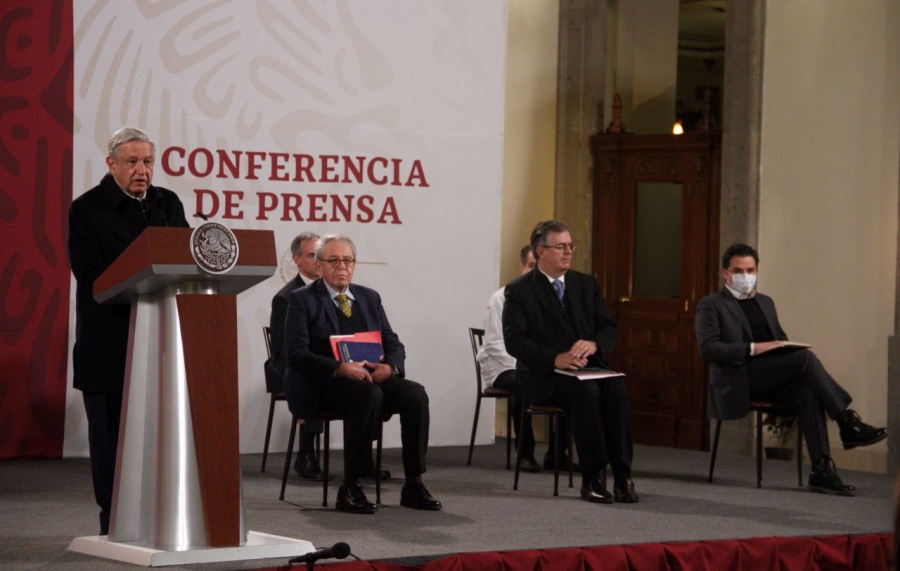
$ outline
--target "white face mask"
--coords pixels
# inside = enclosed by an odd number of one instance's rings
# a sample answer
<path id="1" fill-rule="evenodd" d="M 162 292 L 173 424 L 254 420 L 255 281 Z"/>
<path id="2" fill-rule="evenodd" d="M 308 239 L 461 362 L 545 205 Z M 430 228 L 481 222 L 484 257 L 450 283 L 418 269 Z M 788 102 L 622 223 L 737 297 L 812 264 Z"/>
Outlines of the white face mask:
<path id="1" fill-rule="evenodd" d="M 732 288 L 742 294 L 746 295 L 750 293 L 754 290 L 757 280 L 757 275 L 755 274 L 739 273 L 741 274 L 732 274 Z"/>

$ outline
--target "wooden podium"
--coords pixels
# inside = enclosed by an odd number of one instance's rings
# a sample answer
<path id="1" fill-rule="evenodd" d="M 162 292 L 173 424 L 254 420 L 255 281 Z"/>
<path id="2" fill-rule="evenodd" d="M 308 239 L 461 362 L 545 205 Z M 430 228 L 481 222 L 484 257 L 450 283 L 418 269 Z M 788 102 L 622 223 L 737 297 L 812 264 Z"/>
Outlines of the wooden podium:
<path id="1" fill-rule="evenodd" d="M 132 303 L 128 352 L 109 537 L 77 538 L 69 549 L 139 564 L 164 565 L 301 555 L 314 549 L 309 542 L 248 532 L 245 521 L 239 455 L 237 294 L 274 275 L 277 265 L 273 231 L 234 230 L 238 256 L 232 268 L 219 274 L 204 270 L 193 260 L 190 228 L 149 227 L 94 282 L 94 297 L 100 303 Z"/>

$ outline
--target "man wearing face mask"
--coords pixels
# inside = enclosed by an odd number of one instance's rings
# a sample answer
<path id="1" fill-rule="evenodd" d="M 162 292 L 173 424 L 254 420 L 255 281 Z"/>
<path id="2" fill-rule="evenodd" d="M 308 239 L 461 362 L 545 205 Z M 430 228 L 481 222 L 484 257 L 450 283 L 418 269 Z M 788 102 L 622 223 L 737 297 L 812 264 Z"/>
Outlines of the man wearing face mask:
<path id="1" fill-rule="evenodd" d="M 697 306 L 695 325 L 701 356 L 709 365 L 709 412 L 711 418 L 729 420 L 742 418 L 748 415 L 750 400 L 768 400 L 787 403 L 797 411 L 812 465 L 808 483 L 809 490 L 823 493 L 853 496 L 855 488 L 842 482 L 829 455 L 829 445 L 825 414 L 838 423 L 843 447 L 849 449 L 873 444 L 885 439 L 888 432 L 886 428 L 876 428 L 862 422 L 858 414 L 847 407 L 853 399 L 828 373 L 814 353 L 807 349 L 786 346 L 787 337 L 779 323 L 773 299 L 756 291 L 758 253 L 746 244 L 733 244 L 723 254 L 721 274 L 726 284 L 720 291 L 702 299 Z"/>

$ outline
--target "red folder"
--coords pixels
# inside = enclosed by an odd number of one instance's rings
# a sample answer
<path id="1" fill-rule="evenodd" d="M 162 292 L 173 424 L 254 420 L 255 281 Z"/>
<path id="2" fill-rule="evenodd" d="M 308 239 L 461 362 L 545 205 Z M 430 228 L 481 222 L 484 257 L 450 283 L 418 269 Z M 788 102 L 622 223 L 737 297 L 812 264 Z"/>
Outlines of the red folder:
<path id="1" fill-rule="evenodd" d="M 343 362 L 338 344 L 338 343 L 343 341 L 360 342 L 365 342 L 382 344 L 381 331 L 367 331 L 349 335 L 333 335 L 329 338 L 334 358 L 339 361 Z"/>

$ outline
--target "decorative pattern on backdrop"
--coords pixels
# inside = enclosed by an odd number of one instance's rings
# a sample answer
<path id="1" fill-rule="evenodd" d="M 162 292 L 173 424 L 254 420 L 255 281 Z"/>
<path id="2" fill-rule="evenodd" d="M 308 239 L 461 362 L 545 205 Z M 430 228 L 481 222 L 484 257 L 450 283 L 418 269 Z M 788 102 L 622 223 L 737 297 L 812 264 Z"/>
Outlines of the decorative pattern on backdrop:
<path id="1" fill-rule="evenodd" d="M 70 272 L 65 243 L 68 206 L 72 200 L 73 114 L 73 30 L 71 1 L 35 2 L 28 0 L 7 0 L 0 5 L 0 44 L 3 50 L 0 69 L 0 225 L 0 350 L 0 459 L 27 457 L 61 457 L 63 445 L 66 401 Z"/>
<path id="2" fill-rule="evenodd" d="M 263 2 L 72 2 L 74 28 L 78 31 L 73 64 L 75 123 L 72 169 L 74 197 L 96 184 L 105 171 L 105 144 L 111 132 L 125 124 L 145 129 L 157 145 L 153 183 L 178 193 L 192 226 L 201 223 L 198 213 L 233 229 L 271 230 L 282 254 L 299 231 L 348 234 L 357 243 L 356 282 L 377 289 L 408 354 L 406 374 L 425 386 L 433 400 L 441 402 L 431 413 L 431 446 L 467 443 L 468 431 L 456 421 L 461 410 L 471 411 L 470 360 L 459 358 L 468 350 L 465 332 L 480 316 L 484 301 L 497 287 L 502 169 L 506 1 L 502 0 L 455 0 L 449 3 L 414 0 L 347 0 L 340 2 Z M 272 297 L 285 283 L 278 275 L 242 293 L 238 301 L 239 386 L 241 407 L 241 452 L 259 452 L 269 404 L 261 376 L 266 356 L 259 330 L 268 323 Z M 84 415 L 77 392 L 69 389 L 64 456 L 87 455 Z M 465 272 L 447 271 L 460 252 L 481 252 L 467 257 Z M 400 445 L 399 428 L 390 425 L 384 436 L 385 446 Z M 286 446 L 286 433 L 276 431 L 273 448 Z"/>

